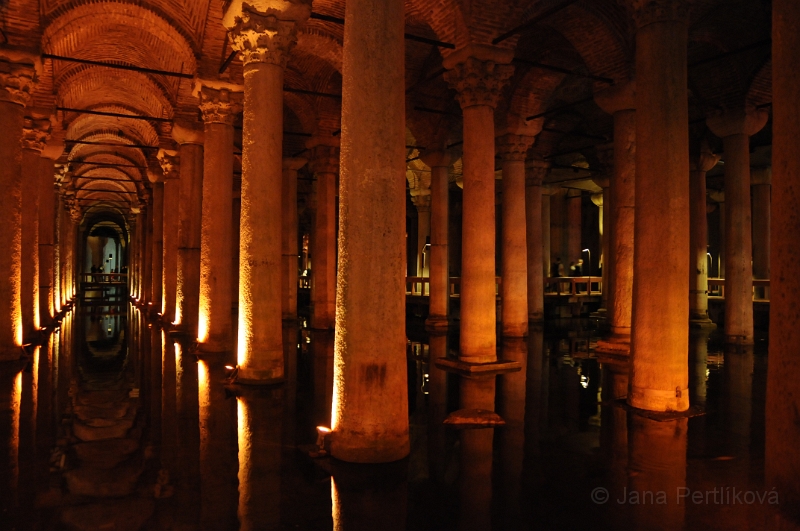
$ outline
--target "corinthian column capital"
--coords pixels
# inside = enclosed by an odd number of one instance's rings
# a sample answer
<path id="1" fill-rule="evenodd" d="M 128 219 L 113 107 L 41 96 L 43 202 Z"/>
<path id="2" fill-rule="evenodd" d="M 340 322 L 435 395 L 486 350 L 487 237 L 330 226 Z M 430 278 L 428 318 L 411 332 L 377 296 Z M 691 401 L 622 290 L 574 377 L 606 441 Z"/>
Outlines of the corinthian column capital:
<path id="1" fill-rule="evenodd" d="M 515 68 L 509 64 L 514 55 L 511 51 L 487 46 L 470 45 L 455 52 L 445 59 L 444 65 L 448 70 L 444 75 L 444 79 L 457 93 L 456 97 L 463 109 L 472 106 L 483 106 L 496 107 L 503 89 L 513 74 Z"/>
<path id="2" fill-rule="evenodd" d="M 49 119 L 37 119 L 25 117 L 23 127 L 23 135 L 21 139 L 21 144 L 22 148 L 34 151 L 40 153 L 43 151 L 50 136 L 51 126 Z"/>
<path id="3" fill-rule="evenodd" d="M 19 63 L 0 57 L 0 101 L 5 101 L 25 106 L 29 103 L 35 84 L 35 69 L 33 65 Z"/>
<path id="4" fill-rule="evenodd" d="M 166 180 L 179 178 L 180 166 L 180 157 L 176 151 L 160 149 L 157 155 L 157 158 L 163 172 L 163 178 Z"/>
<path id="5" fill-rule="evenodd" d="M 245 65 L 256 63 L 274 64 L 282 67 L 286 66 L 289 54 L 297 39 L 297 27 L 309 18 L 311 11 L 311 0 L 283 0 L 273 1 L 257 0 L 249 3 L 233 2 L 222 22 L 227 30 L 233 48 L 240 52 Z"/>
<path id="6" fill-rule="evenodd" d="M 497 138 L 497 146 L 496 153 L 501 156 L 503 161 L 525 161 L 528 149 L 534 144 L 535 137 L 531 136 L 512 134 L 506 134 Z"/>
<path id="7" fill-rule="evenodd" d="M 549 162 L 542 160 L 534 159 L 528 161 L 526 164 L 526 186 L 542 186 L 543 181 L 549 173 L 551 166 Z"/>
<path id="8" fill-rule="evenodd" d="M 243 91 L 240 87 L 224 83 L 208 82 L 197 80 L 195 84 L 194 94 L 200 99 L 199 108 L 202 114 L 204 123 L 220 123 L 232 126 L 236 115 L 242 111 Z"/>

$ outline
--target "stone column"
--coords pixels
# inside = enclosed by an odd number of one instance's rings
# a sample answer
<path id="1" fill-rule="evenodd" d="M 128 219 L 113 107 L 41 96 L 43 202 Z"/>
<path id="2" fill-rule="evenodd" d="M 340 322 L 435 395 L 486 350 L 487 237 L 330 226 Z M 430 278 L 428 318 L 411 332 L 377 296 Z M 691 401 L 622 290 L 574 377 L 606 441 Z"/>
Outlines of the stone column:
<path id="1" fill-rule="evenodd" d="M 545 278 L 551 276 L 551 266 L 552 262 L 551 257 L 551 200 L 552 190 L 550 186 L 542 186 L 541 190 L 542 212 L 542 252 L 543 272 Z M 529 308 L 530 310 L 530 301 Z"/>
<path id="2" fill-rule="evenodd" d="M 636 101 L 635 86 L 631 81 L 616 87 L 604 90 L 596 95 L 595 100 L 602 109 L 614 117 L 614 131 L 613 154 L 606 157 L 613 166 L 613 174 L 609 180 L 609 190 L 608 224 L 605 228 L 609 243 L 604 265 L 604 275 L 607 279 L 608 289 L 604 281 L 604 291 L 608 291 L 607 302 L 607 313 L 610 335 L 599 342 L 596 351 L 605 364 L 616 363 L 620 371 L 624 371 L 627 379 L 631 338 L 632 294 L 634 278 L 634 241 L 636 146 Z"/>
<path id="3" fill-rule="evenodd" d="M 582 258 L 582 191 L 575 189 L 568 189 L 566 195 L 566 214 L 565 227 L 566 259 L 563 261 L 565 265 L 565 274 L 568 276 L 572 274 L 570 267 L 570 262 L 577 264 L 577 261 Z"/>
<path id="4" fill-rule="evenodd" d="M 54 264 L 55 224 L 56 208 L 54 186 L 55 169 L 53 160 L 59 157 L 64 148 L 62 143 L 45 148 L 44 156 L 39 161 L 37 178 L 39 190 L 39 295 L 40 323 L 44 326 L 50 326 L 56 313 L 55 300 L 54 277 L 55 273 Z"/>
<path id="5" fill-rule="evenodd" d="M 23 134 L 24 110 L 33 89 L 34 70 L 32 65 L 13 62 L 4 57 L 4 51 L 0 49 L 0 190 L 0 250 L 0 331 L 0 361 L 18 359 L 21 353 L 20 346 L 23 340 L 21 305 L 21 245 L 22 227 L 21 204 L 21 141 Z"/>
<path id="6" fill-rule="evenodd" d="M 173 138 L 179 145 L 180 167 L 180 194 L 178 204 L 179 219 L 178 224 L 177 273 L 174 323 L 177 330 L 193 338 L 197 336 L 197 324 L 199 306 L 201 233 L 203 190 L 203 148 L 204 136 L 202 130 L 198 130 L 193 124 L 178 123 L 173 126 L 172 132 Z"/>
<path id="7" fill-rule="evenodd" d="M 704 143 L 699 155 L 692 157 L 690 164 L 691 169 L 690 178 L 690 259 L 689 270 L 690 296 L 689 300 L 690 314 L 690 323 L 693 328 L 700 328 L 704 327 L 715 328 L 708 315 L 708 261 L 707 257 L 708 239 L 706 184 L 706 172 L 712 169 L 721 157 L 710 152 L 707 143 Z"/>
<path id="8" fill-rule="evenodd" d="M 632 362 L 628 402 L 633 407 L 657 411 L 685 411 L 689 406 L 688 381 L 688 278 L 686 274 L 686 254 L 689 247 L 689 189 L 687 176 L 689 171 L 687 76 L 688 2 L 681 0 L 636 0 L 635 20 L 638 27 L 636 39 L 636 158 L 635 235 L 633 297 L 631 352 Z"/>
<path id="9" fill-rule="evenodd" d="M 311 327 L 317 329 L 330 329 L 334 327 L 336 303 L 336 261 L 337 231 L 336 215 L 337 175 L 339 171 L 339 150 L 337 138 L 314 137 L 307 145 L 311 149 L 309 166 L 316 178 L 316 206 L 311 244 L 312 263 L 311 268 L 312 277 L 311 294 Z"/>
<path id="10" fill-rule="evenodd" d="M 344 461 L 377 463 L 394 461 L 409 455 L 405 307 L 405 152 L 404 5 L 403 0 L 347 0 L 345 11 L 342 94 L 342 140 L 340 194 L 340 225 L 333 397 L 331 456 Z"/>
<path id="11" fill-rule="evenodd" d="M 180 196 L 180 160 L 177 152 L 161 149 L 158 153 L 158 159 L 163 171 L 163 195 L 162 238 L 163 245 L 162 254 L 162 321 L 168 324 L 173 322 L 175 318 L 177 279 L 178 243 Z"/>
<path id="12" fill-rule="evenodd" d="M 725 227 L 726 270 L 725 285 L 725 318 L 724 327 L 725 343 L 753 345 L 752 260 L 752 237 L 750 191 L 750 170 L 749 137 L 763 128 L 769 117 L 767 110 L 740 109 L 717 114 L 706 119 L 709 129 L 723 139 L 725 166 L 725 200 L 726 204 Z"/>
<path id="13" fill-rule="evenodd" d="M 591 201 L 599 208 L 599 233 L 601 241 L 601 256 L 597 259 L 596 264 L 602 263 L 602 272 L 601 270 L 602 286 L 601 305 L 595 315 L 600 319 L 605 320 L 607 315 L 608 303 L 608 294 L 610 290 L 610 286 L 608 280 L 608 267 L 610 260 L 610 253 L 609 249 L 610 239 L 610 179 L 606 177 L 593 178 L 594 183 L 602 188 L 602 193 L 592 194 Z M 588 268 L 584 269 L 586 275 L 591 276 L 593 272 Z M 587 266 L 596 268 L 595 262 L 591 262 Z"/>
<path id="14" fill-rule="evenodd" d="M 753 262 L 753 279 L 770 279 L 770 250 L 771 228 L 771 166 L 762 168 L 752 168 L 751 173 L 752 218 Z M 760 297 L 768 297 L 766 290 L 762 288 L 755 288 Z"/>
<path id="15" fill-rule="evenodd" d="M 770 306 L 769 355 L 766 404 L 765 484 L 778 487 L 781 508 L 791 513 L 795 519 L 800 519 L 800 485 L 797 480 L 800 469 L 800 454 L 797 450 L 797 442 L 800 438 L 800 425 L 797 421 L 797 413 L 800 409 L 800 398 L 793 375 L 800 371 L 800 359 L 797 355 L 797 346 L 800 342 L 800 314 L 797 310 L 797 294 L 800 290 L 800 277 L 797 273 L 797 265 L 800 261 L 800 219 L 797 215 L 797 206 L 800 202 L 800 152 L 797 148 L 797 141 L 800 136 L 800 71 L 796 68 L 800 58 L 800 4 L 791 0 L 774 0 L 772 4 L 773 117 L 772 132 L 773 143 L 772 166 L 774 170 L 772 212 L 776 227 L 781 228 L 773 234 L 770 259 L 772 269 Z"/>
<path id="16" fill-rule="evenodd" d="M 244 383 L 267 383 L 284 378 L 284 365 L 282 339 L 282 212 L 283 150 L 283 92 L 284 72 L 290 51 L 296 41 L 297 26 L 310 16 L 310 0 L 298 2 L 279 3 L 286 6 L 284 10 L 269 3 L 265 13 L 248 4 L 234 4 L 227 11 L 223 20 L 234 49 L 239 51 L 243 61 L 244 75 L 244 105 L 242 146 L 242 172 L 239 285 L 238 381 Z"/>
<path id="17" fill-rule="evenodd" d="M 282 247 L 282 316 L 284 320 L 297 320 L 297 301 L 299 260 L 298 237 L 297 174 L 298 170 L 307 164 L 307 160 L 303 158 L 284 158 L 283 162 Z"/>
<path id="18" fill-rule="evenodd" d="M 502 199 L 501 220 L 502 230 L 501 253 L 501 266 L 502 336 L 507 337 L 523 337 L 528 335 L 529 306 L 528 301 L 530 290 L 536 290 L 538 286 L 528 286 L 528 270 L 530 266 L 537 267 L 541 262 L 540 256 L 528 257 L 527 230 L 531 228 L 527 222 L 526 209 L 534 211 L 528 212 L 534 219 L 534 226 L 539 229 L 541 216 L 538 208 L 542 205 L 538 196 L 526 204 L 526 181 L 525 160 L 527 152 L 541 128 L 534 124 L 527 124 L 518 117 L 512 117 L 516 123 L 512 125 L 497 138 L 497 149 L 502 161 Z M 533 233 L 536 243 L 541 241 L 540 234 Z"/>
<path id="19" fill-rule="evenodd" d="M 544 225 L 547 224 L 547 240 L 549 240 L 549 196 L 542 193 L 542 183 L 550 168 L 550 164 L 544 161 L 532 160 L 526 165 L 525 194 L 526 207 L 527 259 L 527 291 L 528 321 L 539 324 L 544 323 L 544 280 L 549 274 L 549 264 L 545 268 L 545 260 L 543 255 L 545 246 L 549 249 L 549 241 L 545 242 Z M 547 201 L 547 212 L 545 212 L 544 205 L 545 197 Z M 547 260 L 549 263 L 549 251 Z M 545 224 L 545 214 L 547 219 Z"/>
<path id="20" fill-rule="evenodd" d="M 142 278 L 140 290 L 141 296 L 140 300 L 142 304 L 152 303 L 151 293 L 152 271 L 153 235 L 153 197 L 152 188 L 150 188 L 145 199 L 146 205 L 144 212 L 144 223 L 142 235 L 141 257 L 140 260 L 142 271 Z"/>
<path id="21" fill-rule="evenodd" d="M 23 336 L 26 341 L 31 340 L 40 327 L 39 302 L 39 215 L 40 192 L 39 179 L 41 155 L 47 141 L 51 127 L 49 119 L 36 119 L 25 117 L 22 141 L 22 174 L 21 189 L 22 201 L 21 292 L 21 307 L 23 326 Z"/>
<path id="22" fill-rule="evenodd" d="M 412 195 L 412 201 L 417 211 L 418 216 L 417 231 L 417 270 L 416 275 L 422 277 L 426 277 L 424 251 L 427 241 L 430 237 L 431 211 L 430 192 L 428 188 L 428 194 Z"/>
<path id="23" fill-rule="evenodd" d="M 230 242 L 232 238 L 233 170 L 233 124 L 235 116 L 241 109 L 242 92 L 235 92 L 235 87 L 215 85 L 220 88 L 200 85 L 195 88 L 200 98 L 200 108 L 205 126 L 204 139 L 203 188 L 201 234 L 199 305 L 198 320 L 198 340 L 201 350 L 207 352 L 222 352 L 231 348 L 231 290 L 232 276 L 230 254 Z"/>
<path id="24" fill-rule="evenodd" d="M 149 265 L 151 272 L 150 294 L 148 302 L 152 304 L 150 309 L 159 314 L 163 312 L 162 300 L 163 286 L 162 282 L 163 264 L 163 225 L 164 203 L 164 184 L 163 177 L 153 172 L 147 171 L 152 184 L 152 207 L 150 211 L 152 215 L 152 237 L 150 247 L 150 260 Z"/>
<path id="25" fill-rule="evenodd" d="M 495 178 L 494 113 L 502 88 L 514 72 L 510 64 L 512 51 L 485 46 L 472 45 L 453 53 L 445 59 L 445 79 L 457 92 L 457 98 L 463 110 L 463 195 L 460 356 L 463 362 L 472 363 L 494 362 L 497 358 L 496 341 L 495 222 Z"/>
<path id="26" fill-rule="evenodd" d="M 452 162 L 452 158 L 449 152 L 444 150 L 425 153 L 421 157 L 423 162 L 431 168 L 430 199 L 430 233 L 431 245 L 429 253 L 429 291 L 429 316 L 426 321 L 426 327 L 430 330 L 446 330 L 448 326 L 449 302 L 448 224 L 449 212 L 449 167 Z"/>

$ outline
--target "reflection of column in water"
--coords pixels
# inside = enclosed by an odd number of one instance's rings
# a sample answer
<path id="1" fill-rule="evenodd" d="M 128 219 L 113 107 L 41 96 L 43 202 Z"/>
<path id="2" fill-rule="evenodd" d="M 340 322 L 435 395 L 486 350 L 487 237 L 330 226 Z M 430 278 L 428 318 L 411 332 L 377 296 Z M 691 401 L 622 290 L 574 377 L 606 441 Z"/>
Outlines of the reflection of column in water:
<path id="1" fill-rule="evenodd" d="M 165 346 L 161 364 L 162 374 L 162 405 L 162 435 L 160 452 L 162 469 L 167 475 L 160 480 L 173 484 L 177 474 L 176 470 L 178 449 L 178 432 L 176 394 L 176 364 L 175 345 L 169 340 Z"/>
<path id="2" fill-rule="evenodd" d="M 754 354 L 752 346 L 740 346 L 727 349 L 724 355 L 724 397 L 723 406 L 725 414 L 724 419 L 728 430 L 733 433 L 736 437 L 726 437 L 730 452 L 742 453 L 746 458 L 751 436 L 751 423 L 753 408 L 753 384 Z"/>
<path id="3" fill-rule="evenodd" d="M 602 366 L 602 396 L 600 442 L 601 453 L 607 468 L 607 484 L 601 486 L 608 489 L 612 501 L 609 505 L 611 516 L 615 529 L 624 529 L 627 522 L 618 514 L 618 510 L 624 508 L 614 501 L 623 498 L 627 482 L 628 440 L 627 411 L 623 406 L 615 401 L 622 399 L 627 395 L 628 383 L 628 372 L 626 366 L 611 363 L 607 363 Z"/>
<path id="4" fill-rule="evenodd" d="M 705 405 L 706 401 L 707 381 L 706 376 L 707 368 L 708 346 L 709 335 L 711 330 L 707 328 L 700 328 L 690 330 L 689 345 L 689 367 L 690 365 L 689 380 L 690 404 L 701 407 Z"/>
<path id="5" fill-rule="evenodd" d="M 502 494 L 504 528 L 516 528 L 521 522 L 520 488 L 521 488 L 524 453 L 525 433 L 526 380 L 527 374 L 528 350 L 527 340 L 523 338 L 504 338 L 502 350 L 504 360 L 521 362 L 521 372 L 514 372 L 503 375 L 498 385 L 499 391 L 498 412 L 507 424 L 499 429 L 500 456 L 502 471 Z"/>
<path id="6" fill-rule="evenodd" d="M 280 528 L 280 502 L 282 434 L 282 417 L 284 405 L 284 388 L 253 388 L 242 390 L 237 399 L 238 417 L 239 499 L 238 514 L 241 531 L 257 530 L 276 530 Z"/>
<path id="7" fill-rule="evenodd" d="M 38 408 L 38 378 L 40 347 L 36 346 L 33 351 L 30 365 L 22 373 L 22 389 L 19 420 L 19 489 L 20 503 L 22 507 L 33 507 L 36 486 L 35 475 L 35 464 L 37 436 L 36 432 Z"/>
<path id="8" fill-rule="evenodd" d="M 443 422 L 447 414 L 447 373 L 435 365 L 434 361 L 439 358 L 444 358 L 447 354 L 447 334 L 436 334 L 432 333 L 429 338 L 429 360 L 428 368 L 429 372 L 428 393 L 428 458 L 429 474 L 435 481 L 443 482 L 447 459 L 446 452 L 446 429 Z"/>
<path id="9" fill-rule="evenodd" d="M 160 445 L 161 441 L 162 388 L 162 362 L 163 354 L 172 350 L 172 342 L 167 340 L 165 332 L 158 328 L 154 327 L 150 330 L 151 349 L 150 350 L 148 388 L 149 392 L 150 410 L 149 427 L 150 425 L 151 441 L 156 445 Z"/>
<path id="10" fill-rule="evenodd" d="M 284 438 L 286 446 L 292 446 L 296 440 L 296 403 L 297 381 L 297 365 L 299 338 L 299 332 L 296 320 L 288 320 L 283 322 L 282 330 L 284 358 L 284 369 L 286 400 L 286 408 L 287 408 L 285 420 L 286 424 L 284 432 Z"/>
<path id="11" fill-rule="evenodd" d="M 197 362 L 200 441 L 201 509 L 201 529 L 211 531 L 237 528 L 237 471 L 236 446 L 237 442 L 236 425 L 236 400 L 227 399 L 222 382 L 225 376 L 225 361 L 217 355 Z"/>
<path id="12" fill-rule="evenodd" d="M 460 456 L 459 501 L 459 530 L 464 531 L 480 531 L 491 529 L 492 471 L 492 444 L 494 429 L 465 429 L 460 432 L 461 451 Z"/>
<path id="13" fill-rule="evenodd" d="M 37 468 L 36 479 L 43 486 L 49 471 L 48 461 L 50 448 L 54 445 L 53 398 L 53 378 L 54 374 L 53 355 L 53 349 L 56 335 L 51 333 L 47 341 L 41 348 L 39 355 L 38 399 L 36 464 Z"/>
<path id="14" fill-rule="evenodd" d="M 3 450 L 0 460 L 0 514 L 8 515 L 9 521 L 13 523 L 18 506 L 19 450 L 20 405 L 22 394 L 22 374 L 17 363 L 8 362 L 0 364 L 0 446 Z"/>
<path id="15" fill-rule="evenodd" d="M 679 489 L 686 487 L 686 460 L 688 419 L 684 418 L 660 422 L 646 418 L 632 411 L 628 415 L 629 467 L 628 490 L 628 503 L 633 521 L 633 526 L 628 525 L 628 529 L 647 531 L 671 531 L 683 528 L 685 512 L 685 503 L 678 503 Z M 638 503 L 632 503 L 631 496 L 638 496 Z"/>
<path id="16" fill-rule="evenodd" d="M 528 355 L 526 363 L 525 395 L 524 440 L 525 450 L 524 477 L 526 485 L 534 484 L 540 486 L 543 481 L 543 475 L 540 456 L 540 433 L 547 427 L 547 419 L 549 368 L 549 359 L 546 354 L 544 346 L 544 336 L 541 328 L 533 327 L 529 331 L 528 346 Z"/>
<path id="17" fill-rule="evenodd" d="M 194 528 L 198 527 L 199 513 L 196 502 L 200 499 L 200 492 L 198 404 L 198 375 L 195 357 L 185 352 L 180 343 L 175 343 L 176 385 L 176 404 L 178 419 L 178 452 L 175 483 L 176 517 L 181 524 Z"/>
<path id="18" fill-rule="evenodd" d="M 372 465 L 355 465 L 337 461 L 333 461 L 333 475 L 331 479 L 331 494 L 333 527 L 334 531 L 361 531 L 365 530 L 402 531 L 406 530 L 407 507 L 407 459 L 388 464 Z"/>
<path id="19" fill-rule="evenodd" d="M 313 419 L 317 426 L 330 427 L 333 385 L 334 337 L 333 331 L 327 330 L 312 330 L 311 350 L 313 361 L 314 413 Z"/>

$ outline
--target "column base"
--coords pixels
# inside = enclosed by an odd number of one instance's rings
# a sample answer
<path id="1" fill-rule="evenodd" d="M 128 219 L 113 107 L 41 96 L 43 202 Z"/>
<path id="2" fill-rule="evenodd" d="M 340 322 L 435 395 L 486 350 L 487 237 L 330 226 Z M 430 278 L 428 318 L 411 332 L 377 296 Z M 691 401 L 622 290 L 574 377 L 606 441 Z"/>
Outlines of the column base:
<path id="1" fill-rule="evenodd" d="M 234 379 L 234 383 L 250 386 L 267 386 L 279 384 L 285 382 L 285 376 L 281 370 L 281 374 L 277 375 L 275 370 L 262 370 L 239 367 L 236 372 Z"/>
<path id="2" fill-rule="evenodd" d="M 680 413 L 689 410 L 689 394 L 688 387 L 674 390 L 648 389 L 638 387 L 630 384 L 627 402 L 631 407 L 653 412 L 668 413 Z"/>
<path id="3" fill-rule="evenodd" d="M 332 458 L 351 463 L 362 463 L 366 464 L 389 463 L 405 459 L 410 453 L 410 444 L 408 434 L 397 434 L 385 433 L 379 438 L 372 438 L 359 433 L 351 433 L 341 430 L 334 430 L 330 435 L 330 454 Z"/>
<path id="4" fill-rule="evenodd" d="M 690 329 L 703 330 L 713 330 L 717 328 L 717 326 L 711 319 L 706 316 L 693 316 L 695 317 L 690 317 L 689 324 Z"/>
<path id="5" fill-rule="evenodd" d="M 448 358 L 439 358 L 435 360 L 435 366 L 445 371 L 467 377 L 475 378 L 482 377 L 490 377 L 502 374 L 521 371 L 521 363 L 517 361 L 510 361 L 498 360 L 493 362 L 483 363 L 469 363 L 459 360 Z"/>
<path id="6" fill-rule="evenodd" d="M 630 335 L 624 334 L 613 334 L 606 338 L 598 340 L 595 352 L 599 361 L 604 364 L 616 365 L 620 367 L 628 368 L 630 360 Z"/>
<path id="7" fill-rule="evenodd" d="M 451 325 L 450 321 L 447 317 L 441 316 L 429 316 L 425 321 L 425 329 L 428 331 L 444 331 L 448 330 Z"/>
<path id="8" fill-rule="evenodd" d="M 528 322 L 531 323 L 539 324 L 543 324 L 545 320 L 544 314 L 542 313 L 537 313 L 533 314 L 529 314 L 528 317 Z"/>
<path id="9" fill-rule="evenodd" d="M 460 429 L 471 429 L 492 428 L 505 425 L 506 421 L 496 413 L 492 411 L 477 409 L 460 409 L 449 414 L 442 423 Z"/>
<path id="10" fill-rule="evenodd" d="M 611 402 L 616 407 L 620 407 L 630 412 L 635 415 L 660 422 L 664 422 L 684 418 L 690 418 L 706 414 L 704 408 L 693 405 L 682 411 L 676 411 L 672 410 L 664 411 L 657 411 L 639 408 L 631 405 L 627 399 L 616 399 Z"/>
<path id="11" fill-rule="evenodd" d="M 230 351 L 231 349 L 221 342 L 208 341 L 204 342 L 198 342 L 198 351 L 200 352 L 212 354 L 217 353 L 222 353 Z"/>

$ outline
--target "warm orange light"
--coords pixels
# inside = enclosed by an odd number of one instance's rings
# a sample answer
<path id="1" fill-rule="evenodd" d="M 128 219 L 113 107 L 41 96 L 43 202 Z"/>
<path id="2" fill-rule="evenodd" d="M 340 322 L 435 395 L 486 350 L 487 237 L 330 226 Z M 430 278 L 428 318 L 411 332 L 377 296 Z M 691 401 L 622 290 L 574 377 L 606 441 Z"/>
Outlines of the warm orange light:
<path id="1" fill-rule="evenodd" d="M 249 480 L 251 476 L 251 453 L 252 449 L 251 442 L 251 427 L 247 407 L 242 398 L 237 397 L 237 415 L 238 453 L 239 471 L 238 475 L 239 483 L 239 505 L 240 509 L 251 503 L 251 492 Z"/>
<path id="2" fill-rule="evenodd" d="M 337 332 L 334 347 L 334 365 L 332 401 L 331 422 L 331 430 L 336 430 L 341 420 L 344 404 L 343 395 L 345 390 L 344 377 L 344 357 L 342 353 L 342 346 L 339 339 L 340 335 Z"/>
<path id="3" fill-rule="evenodd" d="M 342 528 L 340 520 L 340 506 L 338 492 L 335 480 L 333 476 L 331 476 L 331 502 L 333 527 L 334 531 L 340 531 Z"/>

